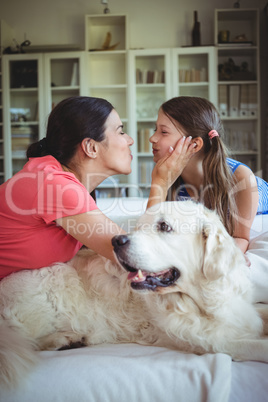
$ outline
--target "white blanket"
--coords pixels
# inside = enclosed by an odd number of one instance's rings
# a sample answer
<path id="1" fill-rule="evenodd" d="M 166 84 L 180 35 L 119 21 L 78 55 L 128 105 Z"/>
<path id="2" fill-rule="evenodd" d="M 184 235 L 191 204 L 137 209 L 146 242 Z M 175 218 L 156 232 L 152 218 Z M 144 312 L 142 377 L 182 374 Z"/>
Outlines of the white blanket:
<path id="1" fill-rule="evenodd" d="M 24 386 L 7 392 L 0 391 L 0 401 L 5 402 L 46 402 L 50 401 L 65 402 L 160 402 L 166 401 L 171 402 L 224 402 L 228 401 L 231 383 L 231 358 L 223 354 L 207 354 L 200 357 L 192 354 L 184 354 L 158 347 L 149 347 L 132 344 L 122 345 L 105 345 L 60 352 L 40 352 L 41 361 L 34 372 L 27 379 Z"/>

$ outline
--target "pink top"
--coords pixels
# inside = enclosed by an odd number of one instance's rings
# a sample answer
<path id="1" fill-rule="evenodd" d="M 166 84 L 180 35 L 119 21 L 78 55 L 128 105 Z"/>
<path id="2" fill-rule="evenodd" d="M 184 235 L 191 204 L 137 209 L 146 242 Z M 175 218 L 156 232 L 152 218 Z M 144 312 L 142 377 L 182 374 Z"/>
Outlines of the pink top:
<path id="1" fill-rule="evenodd" d="M 38 158 L 31 158 L 24 168 L 5 183 L 0 186 L 0 279 L 13 272 L 23 269 L 34 269 L 49 265 L 55 262 L 65 262 L 72 258 L 83 245 L 72 237 L 61 227 L 56 225 L 55 220 L 62 217 L 80 214 L 97 208 L 95 202 L 86 189 L 76 178 L 72 173 L 63 171 L 59 162 L 52 155 Z"/>

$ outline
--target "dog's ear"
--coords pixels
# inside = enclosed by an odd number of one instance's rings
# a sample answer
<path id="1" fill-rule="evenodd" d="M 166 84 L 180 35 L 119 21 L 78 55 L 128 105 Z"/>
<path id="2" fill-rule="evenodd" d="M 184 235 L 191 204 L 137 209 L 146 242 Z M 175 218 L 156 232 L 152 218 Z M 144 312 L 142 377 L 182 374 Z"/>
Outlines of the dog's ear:
<path id="1" fill-rule="evenodd" d="M 229 270 L 231 263 L 233 259 L 234 246 L 233 239 L 229 235 L 222 224 L 216 224 L 206 221 L 203 226 L 202 230 L 202 234 L 204 247 L 204 254 L 202 271 L 206 279 L 211 280 L 215 280 L 219 278 L 225 274 Z"/>

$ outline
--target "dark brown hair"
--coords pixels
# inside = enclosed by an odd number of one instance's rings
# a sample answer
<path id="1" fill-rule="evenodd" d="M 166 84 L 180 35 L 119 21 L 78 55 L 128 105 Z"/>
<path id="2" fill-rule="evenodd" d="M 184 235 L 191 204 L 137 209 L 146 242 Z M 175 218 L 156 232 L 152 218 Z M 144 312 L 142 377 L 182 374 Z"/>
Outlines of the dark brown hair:
<path id="1" fill-rule="evenodd" d="M 206 99 L 197 97 L 180 96 L 169 100 L 160 107 L 166 115 L 177 121 L 182 130 L 186 136 L 199 137 L 203 138 L 203 150 L 204 154 L 203 165 L 204 180 L 203 187 L 203 193 L 200 200 L 207 208 L 216 210 L 225 226 L 228 232 L 232 235 L 234 231 L 234 217 L 236 213 L 236 205 L 234 197 L 231 192 L 235 184 L 233 176 L 226 162 L 227 154 L 227 150 L 222 140 L 224 132 L 221 120 L 218 112 L 214 105 Z M 173 184 L 171 192 L 173 200 L 176 196 L 181 182 L 180 178 Z M 210 139 L 208 133 L 212 130 L 216 130 L 220 136 Z"/>
<path id="2" fill-rule="evenodd" d="M 30 145 L 27 151 L 27 158 L 51 155 L 57 159 L 62 164 L 67 165 L 74 155 L 79 144 L 86 138 L 90 138 L 100 142 L 104 140 L 105 123 L 109 115 L 114 108 L 106 99 L 81 96 L 66 98 L 54 107 L 48 118 L 46 137 L 39 141 Z"/>

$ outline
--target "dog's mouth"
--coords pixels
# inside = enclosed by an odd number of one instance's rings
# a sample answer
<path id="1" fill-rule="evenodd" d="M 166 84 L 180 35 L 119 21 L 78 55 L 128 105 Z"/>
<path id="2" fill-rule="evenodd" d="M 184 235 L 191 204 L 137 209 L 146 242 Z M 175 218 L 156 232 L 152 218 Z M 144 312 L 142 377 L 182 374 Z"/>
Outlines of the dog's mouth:
<path id="1" fill-rule="evenodd" d="M 121 265 L 129 272 L 128 278 L 131 282 L 131 287 L 136 290 L 145 290 L 143 289 L 151 290 L 155 290 L 159 287 L 167 287 L 172 285 L 180 276 L 179 270 L 174 267 L 155 273 L 144 271 L 140 269 L 137 269 L 129 265 L 124 261 L 120 260 Z"/>

